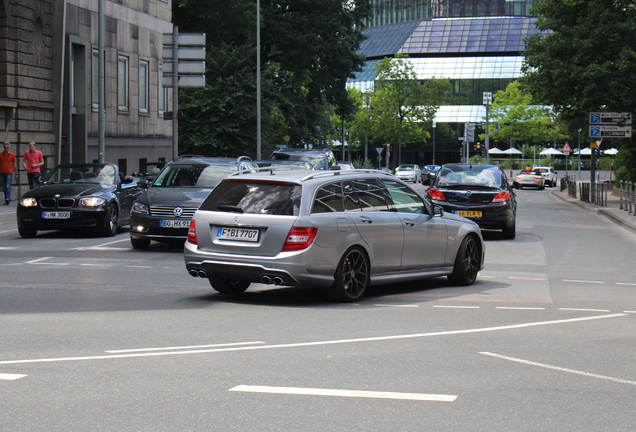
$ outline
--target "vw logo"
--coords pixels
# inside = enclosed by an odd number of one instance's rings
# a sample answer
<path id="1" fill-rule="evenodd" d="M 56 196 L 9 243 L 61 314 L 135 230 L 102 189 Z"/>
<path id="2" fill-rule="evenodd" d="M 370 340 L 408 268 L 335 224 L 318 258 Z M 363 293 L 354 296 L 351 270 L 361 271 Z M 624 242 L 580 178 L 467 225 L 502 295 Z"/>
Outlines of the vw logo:
<path id="1" fill-rule="evenodd" d="M 239 222 L 241 222 L 239 217 L 238 216 L 234 218 L 234 223 L 238 225 L 241 223 Z"/>
<path id="2" fill-rule="evenodd" d="M 183 209 L 179 207 L 177 207 L 173 210 L 173 214 L 178 217 L 182 216 L 183 212 Z"/>

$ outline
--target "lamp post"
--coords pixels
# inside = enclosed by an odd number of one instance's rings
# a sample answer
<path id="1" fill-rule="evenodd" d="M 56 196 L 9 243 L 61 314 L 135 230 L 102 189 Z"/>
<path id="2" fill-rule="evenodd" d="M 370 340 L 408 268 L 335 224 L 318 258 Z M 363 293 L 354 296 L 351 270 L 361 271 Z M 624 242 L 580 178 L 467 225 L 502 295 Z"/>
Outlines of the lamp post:
<path id="1" fill-rule="evenodd" d="M 432 160 L 432 164 L 435 165 L 436 142 L 436 122 L 437 121 L 433 120 L 432 125 L 432 139 L 433 149 Z"/>
<path id="2" fill-rule="evenodd" d="M 257 12 L 256 16 L 257 22 L 257 27 L 256 68 L 257 77 L 256 75 L 257 107 L 257 119 L 256 156 L 257 160 L 261 160 L 261 149 L 262 145 L 261 140 L 262 131 L 261 130 L 262 126 L 261 119 L 261 55 L 260 51 L 261 49 L 261 40 L 260 36 L 261 31 L 260 18 L 260 0 L 257 0 L 256 4 Z"/>
<path id="3" fill-rule="evenodd" d="M 485 162 L 489 164 L 489 108 L 492 101 L 492 92 L 483 92 L 483 103 L 486 107 L 486 119 L 485 142 Z"/>

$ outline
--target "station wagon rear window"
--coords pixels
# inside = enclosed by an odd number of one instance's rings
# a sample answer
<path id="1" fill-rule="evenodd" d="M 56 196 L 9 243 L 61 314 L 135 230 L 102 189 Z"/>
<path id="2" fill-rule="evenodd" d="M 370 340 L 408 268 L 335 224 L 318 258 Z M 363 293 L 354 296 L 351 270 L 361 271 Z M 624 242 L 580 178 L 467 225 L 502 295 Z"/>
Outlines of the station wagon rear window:
<path id="1" fill-rule="evenodd" d="M 227 180 L 220 183 L 210 194 L 200 206 L 201 210 L 239 213 L 298 216 L 301 198 L 301 185 L 278 182 L 268 182 Z"/>

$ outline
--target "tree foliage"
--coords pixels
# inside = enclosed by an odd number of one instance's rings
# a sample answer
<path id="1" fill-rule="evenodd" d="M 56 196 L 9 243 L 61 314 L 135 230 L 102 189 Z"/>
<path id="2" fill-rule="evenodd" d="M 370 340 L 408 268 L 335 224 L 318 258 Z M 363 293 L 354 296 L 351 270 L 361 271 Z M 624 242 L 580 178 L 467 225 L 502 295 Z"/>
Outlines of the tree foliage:
<path id="1" fill-rule="evenodd" d="M 282 137 L 289 134 L 292 144 L 323 139 L 330 125 L 329 115 L 334 109 L 345 116 L 351 115 L 354 106 L 348 98 L 345 82 L 362 66 L 364 59 L 357 51 L 362 40 L 363 21 L 369 13 L 368 0 L 352 2 L 345 0 L 261 0 L 261 67 L 263 142 L 272 145 L 283 143 Z M 234 155 L 255 149 L 256 135 L 256 6 L 253 0 L 173 0 L 173 17 L 181 33 L 206 32 L 208 57 L 205 89 L 180 90 L 180 104 L 186 117 L 180 123 L 181 141 L 190 153 L 204 148 L 207 154 Z"/>
<path id="2" fill-rule="evenodd" d="M 545 32 L 533 36 L 528 39 L 525 53 L 524 75 L 523 81 L 540 103 L 552 105 L 569 125 L 571 131 L 587 130 L 589 112 L 602 111 L 616 112 L 633 111 L 636 98 L 636 10 L 633 0 L 537 0 L 533 13 L 539 16 L 537 26 Z M 636 181 L 636 164 L 621 171 Z M 633 141 L 626 139 L 620 151 L 630 152 L 634 151 Z M 632 161 L 636 158 L 624 156 L 623 160 Z"/>

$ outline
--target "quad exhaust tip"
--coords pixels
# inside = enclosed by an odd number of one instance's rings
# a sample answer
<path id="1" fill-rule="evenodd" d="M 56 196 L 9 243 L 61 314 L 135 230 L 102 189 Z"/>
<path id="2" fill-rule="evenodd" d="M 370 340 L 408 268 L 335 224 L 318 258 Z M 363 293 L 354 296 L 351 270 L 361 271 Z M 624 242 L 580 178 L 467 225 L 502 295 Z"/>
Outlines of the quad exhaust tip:
<path id="1" fill-rule="evenodd" d="M 190 275 L 194 277 L 196 277 L 207 278 L 207 274 L 204 270 L 198 269 L 200 270 L 194 269 L 190 269 L 189 272 Z"/>

